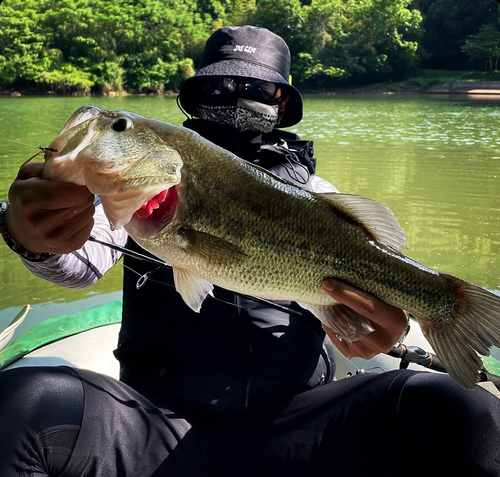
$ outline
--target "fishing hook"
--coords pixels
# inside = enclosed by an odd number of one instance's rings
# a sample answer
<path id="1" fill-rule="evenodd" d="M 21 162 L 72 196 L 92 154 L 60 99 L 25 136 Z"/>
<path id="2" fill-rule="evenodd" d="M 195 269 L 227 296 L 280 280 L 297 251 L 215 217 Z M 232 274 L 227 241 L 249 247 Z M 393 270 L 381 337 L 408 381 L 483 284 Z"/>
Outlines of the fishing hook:
<path id="1" fill-rule="evenodd" d="M 39 155 L 48 151 L 51 152 L 58 152 L 58 150 L 53 148 L 48 148 L 50 147 L 45 148 L 40 145 L 38 145 L 34 147 L 40 149 L 40 151 L 35 154 L 25 161 L 21 166 L 22 167 L 27 164 L 33 159 Z"/>

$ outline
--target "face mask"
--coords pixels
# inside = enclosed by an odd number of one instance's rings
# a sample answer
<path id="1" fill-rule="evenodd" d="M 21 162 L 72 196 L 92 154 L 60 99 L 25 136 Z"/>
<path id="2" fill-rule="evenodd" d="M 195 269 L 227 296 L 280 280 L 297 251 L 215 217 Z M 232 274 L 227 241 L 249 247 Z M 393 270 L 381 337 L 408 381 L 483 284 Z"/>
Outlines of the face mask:
<path id="1" fill-rule="evenodd" d="M 207 101 L 208 104 L 200 103 L 198 107 L 198 114 L 200 119 L 226 125 L 231 125 L 240 131 L 252 131 L 264 133 L 271 132 L 278 121 L 279 101 L 270 104 L 266 104 L 246 98 L 235 98 L 236 100 L 220 102 Z"/>

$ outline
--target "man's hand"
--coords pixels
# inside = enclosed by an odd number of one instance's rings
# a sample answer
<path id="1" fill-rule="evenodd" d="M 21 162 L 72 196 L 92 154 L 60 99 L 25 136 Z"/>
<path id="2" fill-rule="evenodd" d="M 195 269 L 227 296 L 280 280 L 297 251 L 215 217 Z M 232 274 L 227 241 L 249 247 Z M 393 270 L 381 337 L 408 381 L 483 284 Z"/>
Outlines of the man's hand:
<path id="1" fill-rule="evenodd" d="M 370 320 L 375 330 L 359 340 L 351 343 L 339 340 L 334 332 L 327 327 L 323 326 L 327 334 L 342 354 L 349 358 L 358 357 L 369 359 L 378 354 L 388 352 L 392 347 L 402 336 L 407 326 L 407 314 L 403 310 L 387 304 L 371 295 L 339 281 L 331 279 L 325 279 L 322 284 L 324 291 L 339 302 L 347 306 Z"/>
<path id="2" fill-rule="evenodd" d="M 28 163 L 20 168 L 18 175 L 9 190 L 9 196 L 10 206 L 5 217 L 7 229 L 13 240 L 27 250 L 36 253 L 41 253 L 45 252 L 57 254 L 69 253 L 80 248 L 88 238 L 94 223 L 93 218 L 95 208 L 93 204 L 94 196 L 86 187 L 70 183 L 57 182 L 41 179 L 44 163 Z"/>

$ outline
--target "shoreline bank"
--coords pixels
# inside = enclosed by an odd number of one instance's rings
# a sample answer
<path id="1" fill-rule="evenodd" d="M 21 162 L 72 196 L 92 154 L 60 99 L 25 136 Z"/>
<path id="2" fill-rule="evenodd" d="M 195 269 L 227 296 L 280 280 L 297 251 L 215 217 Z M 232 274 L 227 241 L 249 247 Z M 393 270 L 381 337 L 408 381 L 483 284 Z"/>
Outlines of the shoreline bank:
<path id="1" fill-rule="evenodd" d="M 368 85 L 350 86 L 346 86 L 325 90 L 309 90 L 305 89 L 300 92 L 306 94 L 344 95 L 361 94 L 448 94 L 481 95 L 500 95 L 500 81 L 449 81 L 426 88 L 406 83 L 380 83 Z M 37 92 L 31 91 L 25 92 L 21 92 L 13 90 L 0 90 L 0 97 L 43 96 L 65 96 L 82 97 L 105 96 L 113 97 L 134 95 L 135 96 L 176 96 L 177 92 L 151 93 L 128 93 L 123 91 L 119 92 L 91 93 L 84 93 L 58 94 L 52 91 L 44 92 Z"/>

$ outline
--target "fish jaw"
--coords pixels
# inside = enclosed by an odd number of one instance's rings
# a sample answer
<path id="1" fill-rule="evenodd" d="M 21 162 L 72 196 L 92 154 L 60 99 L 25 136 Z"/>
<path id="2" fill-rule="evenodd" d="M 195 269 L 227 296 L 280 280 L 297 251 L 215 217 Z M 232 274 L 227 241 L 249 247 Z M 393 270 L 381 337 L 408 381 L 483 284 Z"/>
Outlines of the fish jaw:
<path id="1" fill-rule="evenodd" d="M 180 153 L 171 145 L 163 141 L 149 126 L 149 120 L 136 114 L 120 111 L 106 111 L 90 106 L 85 106 L 76 111 L 68 121 L 60 134 L 50 146 L 57 152 L 47 151 L 44 178 L 86 185 L 90 191 L 100 197 L 106 214 L 112 226 L 118 228 L 123 226 L 130 221 L 134 213 L 160 193 L 169 189 L 180 182 L 180 170 L 183 164 Z"/>
<path id="2" fill-rule="evenodd" d="M 156 210 L 163 202 L 154 199 L 162 193 L 167 193 L 171 189 L 175 190 L 175 186 L 181 182 L 180 163 L 178 168 L 169 175 L 163 175 L 159 172 L 152 176 L 150 172 L 135 176 L 129 169 L 110 173 L 97 172 L 90 168 L 84 169 L 85 182 L 89 190 L 100 197 L 106 215 L 112 226 L 119 228 L 129 223 L 136 212 L 145 208 L 147 204 L 156 203 L 151 207 Z M 154 214 L 155 219 L 158 214 Z"/>
<path id="3" fill-rule="evenodd" d="M 163 190 L 151 198 L 145 201 L 140 208 L 135 211 L 129 221 L 125 226 L 126 232 L 138 242 L 148 243 L 160 234 L 167 228 L 178 227 L 178 219 L 184 209 L 182 200 L 179 199 L 178 188 L 178 184 Z"/>
<path id="4" fill-rule="evenodd" d="M 43 179 L 75 183 L 79 185 L 85 185 L 85 181 L 81 165 L 77 159 L 81 151 L 85 149 L 99 134 L 99 130 L 95 128 L 96 121 L 95 117 L 91 117 L 65 131 L 54 140 L 47 149 L 45 153 L 45 164 L 42 176 Z"/>
<path id="5" fill-rule="evenodd" d="M 170 190 L 166 185 L 161 185 L 148 188 L 141 190 L 131 190 L 127 192 L 103 195 L 100 195 L 101 202 L 105 213 L 111 225 L 116 228 L 120 228 L 128 224 L 132 219 L 135 213 L 140 210 L 145 205 L 152 201 L 157 196 L 163 192 Z"/>

